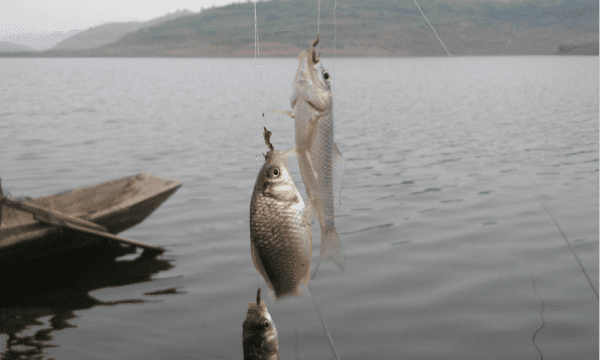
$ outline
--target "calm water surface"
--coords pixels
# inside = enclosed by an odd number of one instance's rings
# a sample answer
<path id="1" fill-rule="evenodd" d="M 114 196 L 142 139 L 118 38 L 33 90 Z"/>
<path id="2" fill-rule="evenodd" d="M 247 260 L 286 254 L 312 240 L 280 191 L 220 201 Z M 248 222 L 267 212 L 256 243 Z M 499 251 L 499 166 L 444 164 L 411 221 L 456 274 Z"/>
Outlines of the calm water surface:
<path id="1" fill-rule="evenodd" d="M 335 139 L 347 162 L 340 205 L 336 207 L 336 224 L 349 262 L 343 274 L 331 263 L 324 263 L 312 285 L 337 348 L 344 359 L 598 359 L 598 299 L 541 201 L 548 205 L 597 290 L 598 286 L 598 139 L 599 116 L 598 57 L 460 57 L 457 58 L 410 58 L 321 59 L 334 76 Z M 115 261 L 88 254 L 90 259 L 65 272 L 69 280 L 36 294 L 39 285 L 22 284 L 34 288 L 16 305 L 0 308 L 0 354 L 11 359 L 25 353 L 47 359 L 242 359 L 242 321 L 258 287 L 267 287 L 254 268 L 249 251 L 249 203 L 264 147 L 262 125 L 272 131 L 276 149 L 293 147 L 293 121 L 268 109 L 288 109 L 297 59 L 261 59 L 261 77 L 253 59 L 142 59 L 0 59 L 0 171 L 3 187 L 14 195 L 41 196 L 141 172 L 183 181 L 184 186 L 144 222 L 121 235 L 164 247 L 167 251 L 156 260 L 140 260 L 130 255 Z M 278 302 L 265 298 L 278 330 L 282 359 L 295 359 L 294 346 L 302 359 L 332 359 L 324 333 L 310 298 L 288 298 Z M 59 266 L 51 261 L 28 265 L 41 276 Z M 320 232 L 314 224 L 314 260 L 319 254 Z M 305 194 L 298 170 L 293 169 L 297 187 Z M 14 295 L 16 290 L 3 286 L 0 291 Z"/>

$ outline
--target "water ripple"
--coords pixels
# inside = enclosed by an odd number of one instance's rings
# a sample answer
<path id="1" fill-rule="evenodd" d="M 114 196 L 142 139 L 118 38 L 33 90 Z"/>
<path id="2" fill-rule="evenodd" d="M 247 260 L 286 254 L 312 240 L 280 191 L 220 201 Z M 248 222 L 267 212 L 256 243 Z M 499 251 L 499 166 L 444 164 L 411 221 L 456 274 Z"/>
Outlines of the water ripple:
<path id="1" fill-rule="evenodd" d="M 352 234 L 369 231 L 383 228 L 390 227 L 394 225 L 394 223 L 387 223 L 380 225 L 372 226 L 360 229 L 354 231 L 346 232 L 341 232 L 338 234 Z"/>

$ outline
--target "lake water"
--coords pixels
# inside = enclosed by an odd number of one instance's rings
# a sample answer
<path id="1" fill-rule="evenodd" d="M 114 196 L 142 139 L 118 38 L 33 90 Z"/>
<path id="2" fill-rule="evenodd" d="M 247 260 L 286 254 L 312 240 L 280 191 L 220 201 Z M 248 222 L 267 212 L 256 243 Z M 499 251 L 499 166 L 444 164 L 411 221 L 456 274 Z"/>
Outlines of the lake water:
<path id="1" fill-rule="evenodd" d="M 333 73 L 335 140 L 346 161 L 340 206 L 336 206 L 336 225 L 347 256 L 347 269 L 343 273 L 330 262 L 324 263 L 311 286 L 342 359 L 598 359 L 598 299 L 545 206 L 549 208 L 598 291 L 598 223 L 599 57 L 545 57 L 397 58 L 322 58 L 324 65 Z M 0 172 L 3 188 L 15 196 L 41 196 L 142 172 L 183 181 L 183 186 L 145 221 L 121 235 L 164 247 L 167 251 L 156 260 L 136 260 L 133 254 L 118 261 L 93 260 L 70 270 L 70 259 L 29 264 L 26 268 L 42 275 L 60 266 L 68 279 L 37 294 L 39 285 L 23 284 L 30 294 L 0 312 L 0 355 L 15 360 L 22 354 L 37 359 L 242 359 L 242 321 L 258 287 L 268 288 L 252 264 L 249 241 L 249 203 L 258 168 L 262 165 L 262 126 L 269 128 L 276 149 L 293 148 L 293 121 L 268 109 L 290 109 L 291 86 L 297 66 L 297 59 L 260 59 L 260 73 L 255 59 L 181 59 L 123 58 L 119 59 L 0 59 Z M 285 298 L 278 302 L 266 295 L 267 305 L 278 329 L 281 359 L 333 359 L 311 298 Z M 319 253 L 320 231 L 314 223 L 313 268 Z M 299 171 L 292 169 L 296 183 L 306 200 Z M 21 291 L 0 285 L 5 297 Z M 19 274 L 1 274 L 6 280 Z"/>

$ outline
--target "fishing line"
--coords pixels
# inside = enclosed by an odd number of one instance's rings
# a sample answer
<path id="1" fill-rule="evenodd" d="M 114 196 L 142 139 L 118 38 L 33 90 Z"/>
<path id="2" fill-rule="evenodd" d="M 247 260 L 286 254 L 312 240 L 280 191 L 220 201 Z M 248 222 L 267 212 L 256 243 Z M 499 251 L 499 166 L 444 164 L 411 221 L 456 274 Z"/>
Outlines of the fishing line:
<path id="1" fill-rule="evenodd" d="M 294 344 L 294 353 L 296 357 L 296 360 L 301 360 L 299 354 L 298 355 L 299 345 L 298 341 L 299 335 L 297 330 L 295 330 L 295 340 L 296 340 Z"/>
<path id="2" fill-rule="evenodd" d="M 254 0 L 254 18 L 255 22 L 254 26 L 255 44 L 255 64 L 259 65 L 255 68 L 255 117 L 259 119 L 261 118 L 258 114 L 258 90 L 256 86 L 256 81 L 258 77 L 260 87 L 260 95 L 262 103 L 261 111 L 262 113 L 262 117 L 264 117 L 264 99 L 262 81 L 262 76 L 260 60 L 260 50 L 258 38 L 257 21 L 257 0 Z M 255 154 L 256 176 L 259 170 L 258 155 L 258 145 L 255 149 Z M 255 141 L 258 142 L 258 131 L 255 135 Z"/>
<path id="3" fill-rule="evenodd" d="M 341 360 L 341 359 L 338 354 L 337 350 L 333 342 L 332 338 L 324 320 L 319 306 L 317 300 L 312 291 L 310 287 L 310 283 L 309 285 L 308 283 L 307 288 L 313 300 L 314 304 L 316 308 L 322 324 L 323 328 L 324 328 L 329 341 L 330 347 L 336 359 Z"/>
<path id="4" fill-rule="evenodd" d="M 256 53 L 257 57 L 256 58 L 258 62 L 258 70 L 260 86 L 261 108 L 262 116 L 263 118 L 265 114 L 264 109 L 264 95 L 263 88 L 262 75 L 260 59 L 260 49 L 258 37 L 257 24 L 257 16 L 256 1 L 258 0 L 255 0 L 254 4 L 255 6 L 255 35 Z"/>
<path id="5" fill-rule="evenodd" d="M 416 0 L 413 0 L 416 5 L 423 16 L 433 31 L 437 38 L 440 42 L 444 48 L 449 57 L 453 58 L 446 47 L 442 40 L 440 38 L 435 30 L 423 12 L 420 7 L 417 3 Z"/>
<path id="6" fill-rule="evenodd" d="M 254 0 L 254 18 L 255 22 L 254 26 L 255 34 L 255 64 L 258 64 L 258 71 L 255 65 L 255 117 L 259 119 L 258 110 L 258 98 L 256 82 L 258 76 L 260 80 L 261 98 L 263 102 L 262 106 L 263 118 L 264 116 L 264 97 L 262 93 L 262 78 L 260 70 L 260 57 L 258 37 L 257 24 L 257 0 Z M 256 168 L 255 177 L 258 177 L 259 168 L 258 155 L 260 144 L 255 147 L 255 170 Z M 256 275 L 257 287 L 259 287 L 259 275 L 257 272 Z M 255 135 L 255 143 L 258 142 L 258 131 Z M 251 131 L 254 131 L 254 122 L 252 127 Z M 257 70 L 260 75 L 257 76 Z"/>
<path id="7" fill-rule="evenodd" d="M 316 298 L 313 293 L 311 289 L 310 284 L 307 284 L 307 289 L 310 294 L 316 308 L 323 327 L 326 333 L 329 343 L 331 349 L 334 356 L 337 360 L 341 360 L 329 331 L 324 320 L 322 313 Z M 320 36 L 320 9 L 321 1 L 319 0 L 318 5 L 318 35 L 317 40 Z M 297 349 L 294 350 L 297 356 Z M 334 11 L 336 10 L 334 5 Z M 335 12 L 334 12 L 334 16 L 335 16 Z"/>
<path id="8" fill-rule="evenodd" d="M 560 226 L 556 218 L 553 214 L 538 186 L 531 177 L 525 170 L 509 142 L 500 131 L 493 116 L 491 114 L 489 110 L 479 95 L 473 88 L 467 77 L 463 76 L 464 79 L 473 93 L 474 93 L 485 110 L 489 118 L 493 124 L 497 132 L 507 145 L 520 168 L 535 188 L 538 194 L 537 199 L 545 210 L 558 230 L 560 234 L 566 243 L 569 249 L 575 258 L 581 270 L 586 278 L 596 297 L 598 299 L 599 295 L 586 271 L 585 270 L 579 258 L 573 249 L 564 232 Z M 449 57 L 454 60 L 453 61 L 454 66 L 462 73 L 452 56 L 423 12 L 415 0 L 413 0 L 417 7 L 444 48 Z"/>
<path id="9" fill-rule="evenodd" d="M 537 297 L 541 300 L 542 304 L 542 308 L 540 314 L 542 324 L 536 331 L 532 337 L 532 342 L 537 351 L 540 353 L 541 359 L 542 360 L 543 360 L 543 355 L 536 343 L 535 340 L 535 336 L 537 335 L 538 331 L 542 329 L 545 325 L 545 321 L 543 315 L 543 314 L 545 307 L 545 302 L 537 292 L 536 288 L 535 287 L 535 277 L 532 277 L 533 285 L 533 290 Z"/>
<path id="10" fill-rule="evenodd" d="M 336 80 L 337 74 L 335 71 L 336 63 L 336 45 L 337 29 L 336 16 L 336 12 L 337 0 L 334 0 L 333 20 L 334 22 L 334 35 L 333 54 L 334 58 L 333 67 L 333 72 L 334 76 L 333 81 L 331 85 L 332 91 L 332 96 L 333 94 L 333 84 Z"/>
<path id="11" fill-rule="evenodd" d="M 319 0 L 318 3 L 318 36 L 320 36 L 320 14 L 321 10 L 320 12 L 321 6 L 321 0 Z"/>

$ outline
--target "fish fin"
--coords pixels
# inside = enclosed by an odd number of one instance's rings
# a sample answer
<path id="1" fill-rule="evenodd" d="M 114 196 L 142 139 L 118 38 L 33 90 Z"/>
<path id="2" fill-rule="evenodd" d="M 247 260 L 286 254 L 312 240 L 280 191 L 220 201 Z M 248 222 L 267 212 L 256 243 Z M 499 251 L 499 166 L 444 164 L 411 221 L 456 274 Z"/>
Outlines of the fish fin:
<path id="1" fill-rule="evenodd" d="M 319 266 L 322 261 L 326 258 L 333 260 L 340 270 L 344 271 L 345 267 L 346 260 L 345 255 L 343 251 L 342 246 L 335 227 L 334 227 L 326 234 L 322 234 L 321 247 L 319 258 L 317 265 L 313 274 L 312 279 L 314 279 L 316 275 Z"/>
<path id="2" fill-rule="evenodd" d="M 261 260 L 257 253 L 256 254 L 256 249 L 253 243 L 251 243 L 251 253 L 254 265 L 257 270 L 262 276 L 269 287 L 270 289 L 274 291 L 274 288 L 269 279 L 267 275 Z"/>
<path id="3" fill-rule="evenodd" d="M 295 113 L 292 111 L 280 110 L 276 109 L 272 109 L 268 111 L 271 112 L 286 115 L 290 117 L 291 118 L 295 118 Z"/>
<path id="4" fill-rule="evenodd" d="M 341 194 L 342 183 L 343 177 L 345 170 L 345 160 L 342 156 L 336 144 L 334 142 L 333 147 L 333 154 L 332 158 L 333 162 L 333 194 L 334 200 L 341 204 L 340 198 Z"/>
<path id="5" fill-rule="evenodd" d="M 304 143 L 302 147 L 308 149 L 312 148 L 313 143 L 316 137 L 316 135 L 318 130 L 319 120 L 325 115 L 318 115 L 318 116 L 310 121 L 309 122 L 307 128 L 303 137 L 304 141 Z"/>
<path id="6" fill-rule="evenodd" d="M 316 170 L 312 159 L 312 155 L 309 150 L 306 150 L 305 153 L 305 158 L 306 158 L 308 162 L 308 166 L 313 178 L 315 182 L 315 185 L 318 184 L 318 178 L 319 180 L 318 174 Z"/>
<path id="7" fill-rule="evenodd" d="M 289 169 L 293 164 L 297 162 L 298 153 L 297 152 L 295 146 L 294 148 L 283 152 L 281 156 L 285 159 L 286 165 Z"/>
<path id="8" fill-rule="evenodd" d="M 311 225 L 314 221 L 316 217 L 316 211 L 314 206 L 313 205 L 311 199 L 307 200 L 306 205 L 304 211 L 302 215 L 302 219 L 301 223 L 305 225 Z"/>

